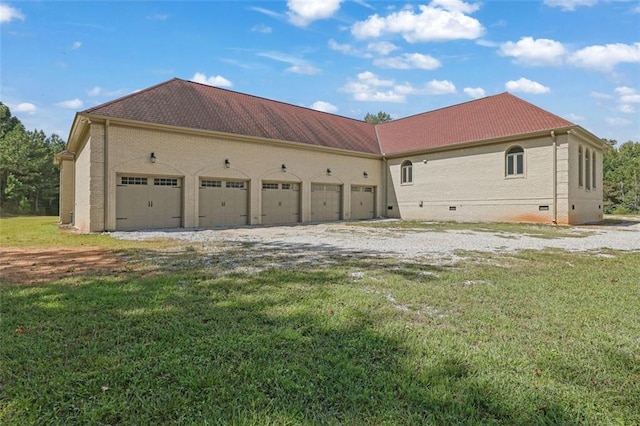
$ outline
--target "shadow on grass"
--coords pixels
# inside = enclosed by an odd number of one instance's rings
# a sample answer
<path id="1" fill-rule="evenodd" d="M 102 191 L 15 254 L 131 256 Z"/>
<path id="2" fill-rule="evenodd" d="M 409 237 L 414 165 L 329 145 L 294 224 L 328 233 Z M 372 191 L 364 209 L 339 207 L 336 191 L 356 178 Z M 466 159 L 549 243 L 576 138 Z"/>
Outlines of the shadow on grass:
<path id="1" fill-rule="evenodd" d="M 237 272 L 214 276 L 206 267 L 224 265 L 224 255 L 204 257 L 189 252 L 181 254 L 194 263 L 177 262 L 173 271 L 154 276 L 111 279 L 92 278 L 2 289 L 2 324 L 0 420 L 7 424 L 47 423 L 86 424 L 234 423 L 241 424 L 456 424 L 500 423 L 513 424 L 577 424 L 579 416 L 541 390 L 526 389 L 515 394 L 483 379 L 471 361 L 427 341 L 417 353 L 400 326 L 380 327 L 390 320 L 389 311 L 358 289 L 340 268 L 271 268 L 252 274 Z M 349 265 L 365 270 L 374 266 L 354 260 Z M 399 268 L 398 275 L 415 277 L 410 269 Z"/>

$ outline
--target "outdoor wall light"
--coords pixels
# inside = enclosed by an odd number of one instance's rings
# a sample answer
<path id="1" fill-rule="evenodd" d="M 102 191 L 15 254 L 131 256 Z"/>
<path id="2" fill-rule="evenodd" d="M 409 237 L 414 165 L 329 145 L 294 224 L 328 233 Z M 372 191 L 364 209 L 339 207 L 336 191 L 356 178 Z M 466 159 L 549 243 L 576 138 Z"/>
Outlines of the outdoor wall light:
<path id="1" fill-rule="evenodd" d="M 281 168 L 282 172 L 286 172 L 287 170 L 287 168 L 285 164 L 282 164 Z"/>
<path id="2" fill-rule="evenodd" d="M 331 169 L 329 168 L 327 168 L 326 173 L 327 171 L 327 175 L 331 175 Z"/>
<path id="3" fill-rule="evenodd" d="M 150 157 L 150 159 L 151 163 L 155 163 L 156 161 L 156 157 L 155 152 L 151 152 Z"/>
<path id="4" fill-rule="evenodd" d="M 363 174 L 364 178 L 368 178 L 368 172 L 364 171 Z"/>
<path id="5" fill-rule="evenodd" d="M 224 161 L 224 165 L 226 168 L 230 168 L 230 163 L 229 159 L 225 159 Z"/>

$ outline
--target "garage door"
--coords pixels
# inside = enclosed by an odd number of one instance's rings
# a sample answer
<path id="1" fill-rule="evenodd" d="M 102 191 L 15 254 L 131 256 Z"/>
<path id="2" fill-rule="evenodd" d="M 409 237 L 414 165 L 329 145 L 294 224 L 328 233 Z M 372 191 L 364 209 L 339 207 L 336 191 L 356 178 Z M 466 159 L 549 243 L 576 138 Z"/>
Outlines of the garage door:
<path id="1" fill-rule="evenodd" d="M 229 226 L 246 225 L 248 217 L 248 183 L 244 181 L 229 180 L 201 179 L 199 189 L 199 226 L 203 227 L 222 226 Z"/>
<path id="2" fill-rule="evenodd" d="M 351 218 L 354 220 L 373 219 L 375 216 L 375 187 L 369 186 L 351 186 Z"/>
<path id="3" fill-rule="evenodd" d="M 317 222 L 324 221 L 335 221 L 341 219 L 341 185 L 325 184 L 311 184 L 311 221 Z"/>
<path id="4" fill-rule="evenodd" d="M 116 230 L 130 230 L 160 228 L 173 228 L 182 226 L 182 178 L 142 176 L 119 176 L 116 191 Z"/>
<path id="5" fill-rule="evenodd" d="M 262 183 L 262 224 L 279 224 L 296 223 L 300 221 L 300 184 L 296 183 L 266 182 Z"/>

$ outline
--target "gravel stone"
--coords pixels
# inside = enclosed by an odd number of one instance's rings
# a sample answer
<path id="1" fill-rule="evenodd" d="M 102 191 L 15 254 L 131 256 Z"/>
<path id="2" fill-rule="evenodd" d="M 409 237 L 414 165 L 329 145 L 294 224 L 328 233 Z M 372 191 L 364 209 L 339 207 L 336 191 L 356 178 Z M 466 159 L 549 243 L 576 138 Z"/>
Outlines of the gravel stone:
<path id="1" fill-rule="evenodd" d="M 454 230 L 438 231 L 423 229 L 380 228 L 352 226 L 342 222 L 261 227 L 257 226 L 228 229 L 155 230 L 130 232 L 111 232 L 114 238 L 130 240 L 171 239 L 195 245 L 211 252 L 221 252 L 221 244 L 230 248 L 244 247 L 261 255 L 268 255 L 270 251 L 279 252 L 286 251 L 296 255 L 298 263 L 322 261 L 317 257 L 318 252 L 355 258 L 372 257 L 383 257 L 409 259 L 426 258 L 443 264 L 452 263 L 463 258 L 462 252 L 513 253 L 524 250 L 541 250 L 552 248 L 581 252 L 592 252 L 600 256 L 611 256 L 600 252 L 607 249 L 629 251 L 640 251 L 640 218 L 631 218 L 627 221 L 608 224 L 568 227 L 567 231 L 588 235 L 579 237 L 543 238 L 516 233 L 500 232 L 481 232 L 470 230 Z"/>

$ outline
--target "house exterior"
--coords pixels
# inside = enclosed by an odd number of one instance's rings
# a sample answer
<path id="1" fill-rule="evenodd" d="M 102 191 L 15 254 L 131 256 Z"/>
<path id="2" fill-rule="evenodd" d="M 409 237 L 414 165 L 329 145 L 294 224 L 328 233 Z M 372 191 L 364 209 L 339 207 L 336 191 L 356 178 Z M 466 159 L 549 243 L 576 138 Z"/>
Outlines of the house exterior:
<path id="1" fill-rule="evenodd" d="M 285 224 L 388 217 L 445 221 L 509 221 L 574 224 L 596 221 L 602 218 L 602 154 L 606 145 L 590 132 L 508 93 L 496 95 L 378 125 L 188 81 L 175 79 L 76 114 L 65 150 L 55 157 L 61 166 L 60 221 L 86 232 L 164 228 Z"/>

